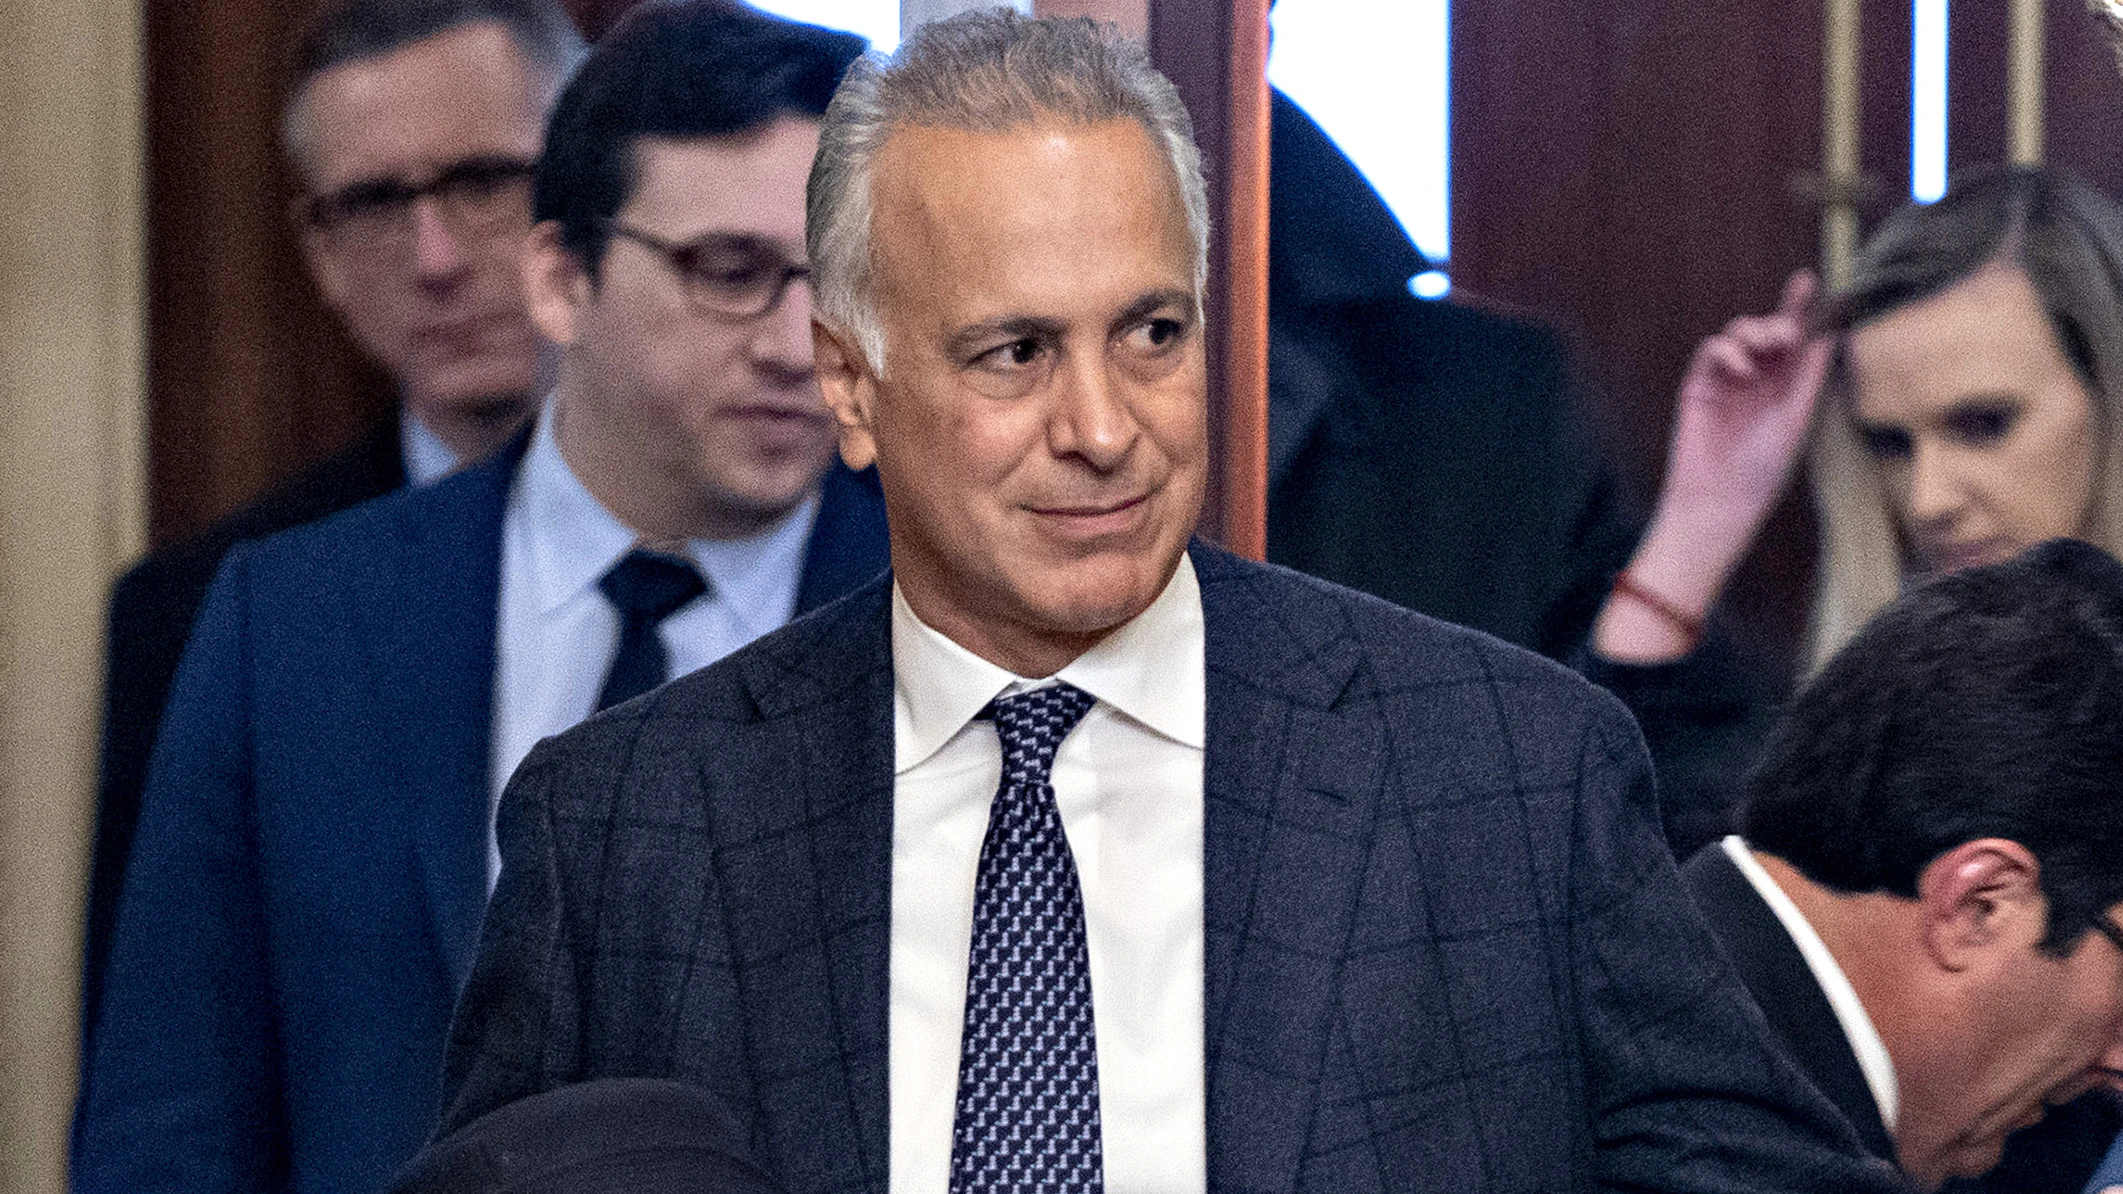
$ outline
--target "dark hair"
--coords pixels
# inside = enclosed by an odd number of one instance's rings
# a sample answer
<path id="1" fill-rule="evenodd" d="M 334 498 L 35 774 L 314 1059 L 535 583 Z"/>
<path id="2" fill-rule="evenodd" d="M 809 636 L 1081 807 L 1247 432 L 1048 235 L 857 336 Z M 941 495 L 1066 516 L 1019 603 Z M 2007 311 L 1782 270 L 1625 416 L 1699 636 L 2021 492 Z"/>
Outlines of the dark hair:
<path id="1" fill-rule="evenodd" d="M 467 25 L 490 22 L 503 26 L 531 64 L 558 81 L 574 68 L 584 52 L 583 40 L 572 20 L 556 0 L 340 0 L 322 7 L 307 21 L 297 39 L 288 74 L 283 113 L 283 138 L 290 157 L 301 160 L 299 117 L 304 86 L 318 74 L 341 65 L 386 54 Z"/>
<path id="2" fill-rule="evenodd" d="M 2123 895 L 2123 565 L 2084 542 L 2055 539 L 2005 563 L 1948 573 L 1922 584 L 1883 610 L 1806 686 L 1780 723 L 1749 781 L 1744 830 L 1751 845 L 1787 860 L 1814 882 L 1845 892 L 1883 892 L 1914 899 L 1921 871 L 1940 855 L 1967 841 L 1994 836 L 2022 844 L 2036 856 L 2051 917 L 2044 949 L 2064 953 Z"/>
<path id="3" fill-rule="evenodd" d="M 724 0 L 684 0 L 638 7 L 599 42 L 554 106 L 534 187 L 533 218 L 560 221 L 561 243 L 579 256 L 594 280 L 605 246 L 607 221 L 626 205 L 635 185 L 634 142 L 641 137 L 732 137 L 757 129 L 786 113 L 820 119 L 844 72 L 866 47 L 860 37 L 756 13 Z"/>

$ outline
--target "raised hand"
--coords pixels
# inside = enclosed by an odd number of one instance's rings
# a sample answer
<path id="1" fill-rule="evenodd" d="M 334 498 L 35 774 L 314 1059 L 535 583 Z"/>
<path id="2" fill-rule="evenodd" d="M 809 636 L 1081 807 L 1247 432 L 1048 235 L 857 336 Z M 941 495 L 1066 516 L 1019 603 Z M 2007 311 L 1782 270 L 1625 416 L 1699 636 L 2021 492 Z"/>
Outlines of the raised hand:
<path id="1" fill-rule="evenodd" d="M 1676 658 L 1691 650 L 1701 624 L 1789 478 L 1820 396 L 1834 349 L 1830 338 L 1811 335 L 1808 318 L 1818 287 L 1813 271 L 1801 269 L 1791 276 L 1773 313 L 1737 318 L 1699 345 L 1682 379 L 1664 485 L 1649 529 L 1595 626 L 1595 649 L 1608 659 L 1652 664 Z"/>
<path id="2" fill-rule="evenodd" d="M 1809 336 L 1807 318 L 1817 287 L 1813 272 L 1802 268 L 1788 279 L 1777 309 L 1767 315 L 1738 317 L 1699 345 L 1680 384 L 1672 444 L 1658 512 L 1696 517 L 1737 534 L 1735 560 L 1780 493 L 1795 461 L 1820 394 L 1833 351 L 1829 338 Z"/>

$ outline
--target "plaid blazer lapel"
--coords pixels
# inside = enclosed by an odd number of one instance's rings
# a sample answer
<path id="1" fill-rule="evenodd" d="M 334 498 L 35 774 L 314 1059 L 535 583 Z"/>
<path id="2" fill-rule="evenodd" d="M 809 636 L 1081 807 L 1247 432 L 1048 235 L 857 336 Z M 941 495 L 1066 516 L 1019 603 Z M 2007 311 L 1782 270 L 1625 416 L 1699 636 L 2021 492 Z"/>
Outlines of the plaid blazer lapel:
<path id="1" fill-rule="evenodd" d="M 751 1052 L 764 1062 L 758 1074 L 761 1126 L 769 1155 L 784 1159 L 782 1179 L 791 1192 L 859 1189 L 884 1194 L 888 1180 L 888 1022 L 892 805 L 892 677 L 889 646 L 889 577 L 882 577 L 774 639 L 774 650 L 747 655 L 745 681 L 760 717 L 747 731 L 747 768 L 762 776 L 757 790 L 778 796 L 721 813 L 717 857 Z"/>
<path id="2" fill-rule="evenodd" d="M 1295 1189 L 1313 1122 L 1335 1017 L 1337 981 L 1362 882 L 1378 801 L 1383 740 L 1369 701 L 1344 701 L 1362 683 L 1359 654 L 1330 606 L 1278 574 L 1197 543 L 1191 552 L 1202 587 L 1207 646 L 1207 747 L 1205 763 L 1205 1036 L 1210 1190 L 1285 1191 Z"/>

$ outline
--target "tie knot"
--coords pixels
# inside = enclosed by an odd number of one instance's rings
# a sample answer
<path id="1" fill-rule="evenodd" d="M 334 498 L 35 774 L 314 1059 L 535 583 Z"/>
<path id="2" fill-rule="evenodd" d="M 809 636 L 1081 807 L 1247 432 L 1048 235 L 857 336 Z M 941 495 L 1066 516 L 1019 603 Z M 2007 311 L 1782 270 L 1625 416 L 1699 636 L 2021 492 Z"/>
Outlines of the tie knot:
<path id="1" fill-rule="evenodd" d="M 600 590 L 625 620 L 657 623 L 707 591 L 706 581 L 689 561 L 667 554 L 640 549 L 631 551 L 602 576 L 597 584 Z"/>
<path id="2" fill-rule="evenodd" d="M 1060 743 L 1095 703 L 1096 697 L 1067 683 L 1059 683 L 989 702 L 978 716 L 995 721 L 1003 753 L 1005 779 L 1048 774 Z"/>

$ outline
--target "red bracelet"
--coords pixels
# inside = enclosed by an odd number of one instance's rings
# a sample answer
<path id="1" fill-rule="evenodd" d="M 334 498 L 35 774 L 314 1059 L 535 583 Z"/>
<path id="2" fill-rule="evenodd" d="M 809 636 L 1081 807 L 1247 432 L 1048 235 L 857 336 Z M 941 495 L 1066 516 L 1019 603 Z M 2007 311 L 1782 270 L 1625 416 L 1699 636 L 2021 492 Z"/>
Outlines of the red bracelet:
<path id="1" fill-rule="evenodd" d="M 1690 649 L 1699 641 L 1703 630 L 1702 620 L 1688 614 L 1658 593 L 1632 578 L 1626 570 L 1616 575 L 1612 593 L 1628 597 L 1664 618 L 1683 633 L 1687 645 Z"/>

